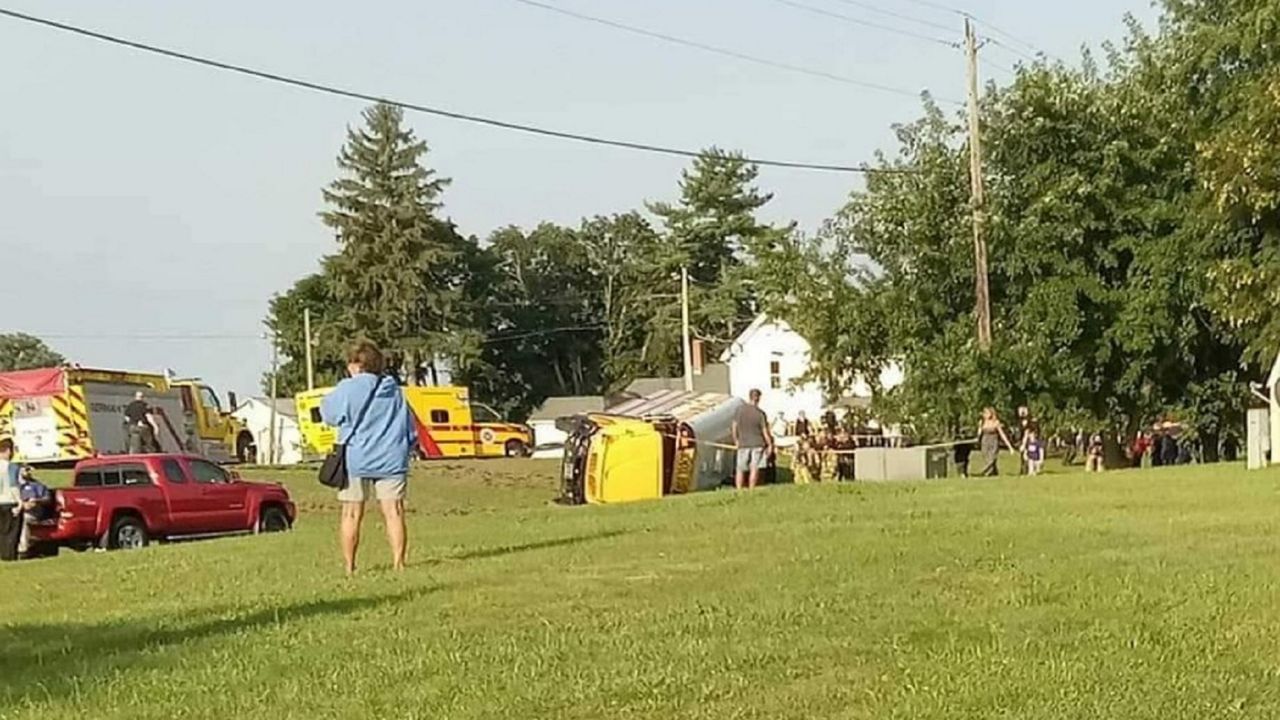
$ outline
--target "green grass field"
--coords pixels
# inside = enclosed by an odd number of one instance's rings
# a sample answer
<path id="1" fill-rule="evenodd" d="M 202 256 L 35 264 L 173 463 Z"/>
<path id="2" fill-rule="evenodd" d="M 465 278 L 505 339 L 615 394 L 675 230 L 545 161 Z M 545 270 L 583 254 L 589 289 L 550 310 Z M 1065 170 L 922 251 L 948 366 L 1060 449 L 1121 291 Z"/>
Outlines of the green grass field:
<path id="1" fill-rule="evenodd" d="M 911 484 L 775 487 L 748 494 L 721 492 L 622 507 L 549 507 L 557 465 L 528 460 L 420 466 L 411 484 L 411 568 L 399 577 L 389 572 L 380 522 L 367 527 L 363 575 L 343 579 L 333 537 L 337 507 L 307 473 L 274 474 L 292 487 L 304 514 L 294 533 L 174 544 L 132 553 L 92 553 L 0 567 L 0 718 L 165 718 L 1159 718 L 1280 718 L 1280 473 L 1224 467 Z"/>

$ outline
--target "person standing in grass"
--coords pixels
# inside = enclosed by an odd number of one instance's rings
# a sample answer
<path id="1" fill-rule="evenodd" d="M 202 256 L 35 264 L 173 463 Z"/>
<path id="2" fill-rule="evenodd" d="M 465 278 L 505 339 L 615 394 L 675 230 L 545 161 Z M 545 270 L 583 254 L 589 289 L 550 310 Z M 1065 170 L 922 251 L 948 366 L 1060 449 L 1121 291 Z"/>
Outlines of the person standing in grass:
<path id="1" fill-rule="evenodd" d="M 961 478 L 968 478 L 970 474 L 969 468 L 971 455 L 974 448 L 974 444 L 971 438 L 965 437 L 957 437 L 957 440 L 953 446 L 953 461 Z"/>
<path id="2" fill-rule="evenodd" d="M 794 434 L 800 438 L 811 438 L 813 433 L 813 429 L 803 410 L 798 413 L 799 414 L 795 423 Z"/>
<path id="3" fill-rule="evenodd" d="M 1037 476 L 1041 474 L 1043 468 L 1045 456 L 1045 446 L 1035 427 L 1027 430 L 1023 445 L 1023 455 L 1028 475 Z"/>
<path id="4" fill-rule="evenodd" d="M 774 440 L 765 414 L 759 407 L 761 392 L 756 389 L 749 391 L 749 402 L 738 410 L 732 425 L 732 437 L 737 450 L 735 484 L 736 489 L 750 488 L 755 489 L 759 483 L 760 473 L 766 466 L 769 456 L 774 453 Z"/>
<path id="5" fill-rule="evenodd" d="M 321 402 L 321 415 L 325 423 L 338 429 L 338 442 L 346 446 L 349 483 L 337 494 L 341 505 L 340 541 L 347 574 L 354 574 L 366 501 L 373 497 L 378 501 L 384 518 L 395 571 L 404 570 L 407 553 L 407 534 L 404 509 L 410 455 L 417 443 L 417 430 L 402 391 L 395 379 L 385 374 L 385 360 L 380 350 L 372 343 L 362 342 L 352 346 L 347 357 L 349 378 L 343 380 Z"/>
<path id="6" fill-rule="evenodd" d="M 13 440 L 9 438 L 0 439 L 0 561 L 14 561 L 18 559 L 18 550 L 23 524 L 21 501 L 21 465 L 11 461 L 15 450 Z"/>
<path id="7" fill-rule="evenodd" d="M 998 461 L 1001 441 L 1007 447 L 1010 452 L 1016 452 L 995 409 L 991 407 L 983 409 L 982 418 L 978 431 L 978 440 L 979 448 L 983 456 L 984 465 L 981 475 L 990 477 L 999 475 Z"/>
<path id="8" fill-rule="evenodd" d="M 1103 472 L 1105 469 L 1105 446 L 1103 436 L 1101 432 L 1096 432 L 1090 437 L 1086 463 L 1086 472 Z"/>
<path id="9" fill-rule="evenodd" d="M 1130 448 L 1130 458 L 1131 467 L 1136 468 L 1141 468 L 1145 457 L 1151 446 L 1151 440 L 1145 431 L 1139 429 Z"/>

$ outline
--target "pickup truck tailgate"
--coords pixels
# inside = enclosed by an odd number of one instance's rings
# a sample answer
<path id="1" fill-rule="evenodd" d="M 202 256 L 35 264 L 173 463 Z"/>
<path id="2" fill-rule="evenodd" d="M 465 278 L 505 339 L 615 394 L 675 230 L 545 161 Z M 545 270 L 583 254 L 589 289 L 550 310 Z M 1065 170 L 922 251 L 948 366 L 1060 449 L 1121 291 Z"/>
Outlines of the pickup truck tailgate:
<path id="1" fill-rule="evenodd" d="M 35 530 L 34 534 L 38 537 L 51 540 L 93 539 L 100 533 L 98 528 L 99 504 L 90 493 L 73 489 L 60 489 L 55 492 L 57 512 L 54 521 L 44 524 Z"/>

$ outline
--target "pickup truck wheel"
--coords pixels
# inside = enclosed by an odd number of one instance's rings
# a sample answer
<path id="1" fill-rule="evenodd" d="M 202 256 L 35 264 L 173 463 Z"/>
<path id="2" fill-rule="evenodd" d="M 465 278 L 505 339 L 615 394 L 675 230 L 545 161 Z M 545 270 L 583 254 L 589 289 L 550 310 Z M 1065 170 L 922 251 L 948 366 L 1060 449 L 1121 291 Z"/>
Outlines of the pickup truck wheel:
<path id="1" fill-rule="evenodd" d="M 269 506 L 262 509 L 258 527 L 258 533 L 270 533 L 283 532 L 290 529 L 289 522 L 287 516 L 281 508 L 273 506 Z"/>
<path id="2" fill-rule="evenodd" d="M 106 545 L 108 549 L 117 550 L 131 550 L 145 548 L 150 542 L 150 538 L 144 523 L 139 518 L 132 516 L 122 516 L 114 521 L 109 532 Z"/>
<path id="3" fill-rule="evenodd" d="M 518 458 L 527 457 L 529 454 L 526 444 L 519 440 L 513 439 L 506 442 L 504 449 L 506 458 Z"/>

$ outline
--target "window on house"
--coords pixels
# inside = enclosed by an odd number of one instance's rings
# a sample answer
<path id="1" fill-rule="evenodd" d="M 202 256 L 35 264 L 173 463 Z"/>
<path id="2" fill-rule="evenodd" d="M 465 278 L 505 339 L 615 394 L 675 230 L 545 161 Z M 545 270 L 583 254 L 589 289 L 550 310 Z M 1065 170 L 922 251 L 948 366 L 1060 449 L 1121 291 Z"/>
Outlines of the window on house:
<path id="1" fill-rule="evenodd" d="M 780 361 L 776 360 L 770 361 L 770 389 L 781 389 L 782 383 L 780 368 Z"/>

